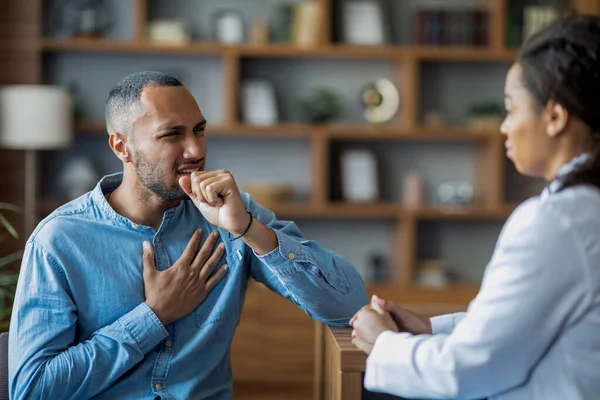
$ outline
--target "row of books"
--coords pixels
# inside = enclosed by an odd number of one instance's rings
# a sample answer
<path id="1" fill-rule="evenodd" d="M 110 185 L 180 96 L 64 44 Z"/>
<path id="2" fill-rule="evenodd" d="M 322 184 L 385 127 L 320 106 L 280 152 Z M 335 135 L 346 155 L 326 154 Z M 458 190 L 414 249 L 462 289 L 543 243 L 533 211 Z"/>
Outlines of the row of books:
<path id="1" fill-rule="evenodd" d="M 565 14 L 567 11 L 557 7 L 532 5 L 520 9 L 516 8 L 508 10 L 507 17 L 507 46 L 514 48 L 519 47 L 523 41 L 536 32 L 550 24 Z"/>
<path id="2" fill-rule="evenodd" d="M 490 29 L 490 17 L 488 11 L 476 10 L 443 10 L 421 9 L 416 11 L 416 16 L 414 22 L 414 43 L 418 45 L 437 46 L 487 46 L 489 43 Z"/>
<path id="3" fill-rule="evenodd" d="M 269 17 L 268 29 L 269 31 L 269 41 L 273 43 L 287 43 L 296 44 L 302 46 L 317 46 L 321 30 L 322 15 L 320 5 L 315 1 L 306 1 L 301 3 L 291 4 L 280 4 L 273 9 Z"/>
<path id="4" fill-rule="evenodd" d="M 456 7 L 444 9 L 426 8 L 417 9 L 413 21 L 413 41 L 414 45 L 433 46 L 488 46 L 490 39 L 490 14 L 488 10 L 461 8 Z M 317 1 L 305 1 L 299 3 L 291 4 L 280 4 L 272 9 L 268 22 L 268 34 L 269 42 L 276 43 L 286 43 L 307 46 L 317 46 L 322 29 L 322 17 L 321 8 Z M 530 6 L 519 9 L 509 9 L 507 13 L 507 47 L 517 47 L 529 36 L 561 16 L 561 10 L 555 7 L 543 6 Z"/>

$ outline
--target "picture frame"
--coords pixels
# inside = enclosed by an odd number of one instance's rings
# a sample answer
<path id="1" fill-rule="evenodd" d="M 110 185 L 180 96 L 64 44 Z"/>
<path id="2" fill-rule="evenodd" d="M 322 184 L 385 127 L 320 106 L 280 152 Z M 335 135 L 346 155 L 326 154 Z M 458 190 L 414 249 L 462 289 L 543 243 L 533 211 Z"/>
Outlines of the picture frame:
<path id="1" fill-rule="evenodd" d="M 256 125 L 272 125 L 279 122 L 279 113 L 277 103 L 276 92 L 275 87 L 272 82 L 264 79 L 248 79 L 241 83 L 240 91 L 240 95 L 242 118 L 245 123 Z"/>
<path id="2" fill-rule="evenodd" d="M 378 157 L 374 150 L 366 148 L 343 149 L 340 154 L 340 167 L 341 193 L 343 201 L 362 203 L 373 203 L 381 200 L 380 170 Z"/>
<path id="3" fill-rule="evenodd" d="M 191 39 L 189 26 L 187 22 L 181 19 L 165 19 L 159 20 L 150 21 L 148 25 L 148 39 L 153 42 L 169 43 L 170 44 L 181 45 L 189 43 Z"/>
<path id="4" fill-rule="evenodd" d="M 384 0 L 345 0 L 340 4 L 341 34 L 341 39 L 345 44 L 360 45 L 385 45 L 391 43 L 390 27 L 386 17 L 388 14 Z"/>
<path id="5" fill-rule="evenodd" d="M 245 43 L 247 40 L 247 25 L 243 13 L 236 9 L 220 9 L 215 12 L 212 17 L 213 24 L 212 31 L 213 40 L 219 43 L 228 44 L 236 44 Z"/>

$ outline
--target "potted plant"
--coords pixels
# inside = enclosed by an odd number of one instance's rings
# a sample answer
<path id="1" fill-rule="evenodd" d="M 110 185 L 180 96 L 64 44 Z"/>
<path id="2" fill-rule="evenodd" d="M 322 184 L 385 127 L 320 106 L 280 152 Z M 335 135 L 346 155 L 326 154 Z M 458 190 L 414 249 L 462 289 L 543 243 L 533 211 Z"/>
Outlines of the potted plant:
<path id="1" fill-rule="evenodd" d="M 19 250 L 2 256 L 0 256 L 0 331 L 4 331 L 8 330 L 9 323 L 9 319 L 12 309 L 12 302 L 14 298 L 16 286 L 19 273 L 8 268 L 22 258 L 23 250 Z M 3 243 L 10 239 L 18 239 L 19 235 L 13 226 L 8 220 L 4 214 L 8 212 L 22 213 L 19 208 L 9 203 L 0 203 L 0 243 Z"/>
<path id="2" fill-rule="evenodd" d="M 302 100 L 298 101 L 296 105 L 302 119 L 310 123 L 327 123 L 339 117 L 342 113 L 342 105 L 341 98 L 334 92 L 326 88 L 318 88 L 309 96 Z"/>
<path id="3" fill-rule="evenodd" d="M 504 108 L 501 103 L 494 101 L 490 101 L 488 102 L 483 102 L 474 104 L 470 107 L 468 112 L 469 122 L 469 128 L 475 132 L 488 133 L 493 132 L 493 133 L 497 132 L 502 122 L 504 114 Z"/>

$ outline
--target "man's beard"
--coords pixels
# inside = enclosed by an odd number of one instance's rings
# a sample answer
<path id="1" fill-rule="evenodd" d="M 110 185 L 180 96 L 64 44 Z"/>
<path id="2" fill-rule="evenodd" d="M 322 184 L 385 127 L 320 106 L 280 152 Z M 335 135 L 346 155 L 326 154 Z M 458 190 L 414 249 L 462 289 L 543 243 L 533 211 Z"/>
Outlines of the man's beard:
<path id="1" fill-rule="evenodd" d="M 168 186 L 163 178 L 167 175 L 163 169 L 148 160 L 141 151 L 136 150 L 134 156 L 135 166 L 135 170 L 139 180 L 147 189 L 165 200 L 171 201 L 178 200 L 186 200 L 190 198 L 177 183 L 174 185 Z"/>

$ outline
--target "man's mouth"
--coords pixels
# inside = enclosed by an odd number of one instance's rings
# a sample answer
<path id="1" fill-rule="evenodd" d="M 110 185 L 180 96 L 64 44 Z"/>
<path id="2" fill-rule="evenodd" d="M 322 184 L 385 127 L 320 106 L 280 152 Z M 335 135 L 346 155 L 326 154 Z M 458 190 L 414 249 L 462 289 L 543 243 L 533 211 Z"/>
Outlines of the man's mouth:
<path id="1" fill-rule="evenodd" d="M 203 162 L 199 162 L 199 163 L 183 165 L 178 168 L 177 170 L 177 174 L 182 175 L 190 175 L 194 172 L 200 171 L 203 170 L 204 164 Z"/>
<path id="2" fill-rule="evenodd" d="M 193 172 L 200 171 L 200 168 L 195 168 L 193 169 L 188 169 L 178 170 L 177 173 L 181 175 L 191 175 Z"/>

